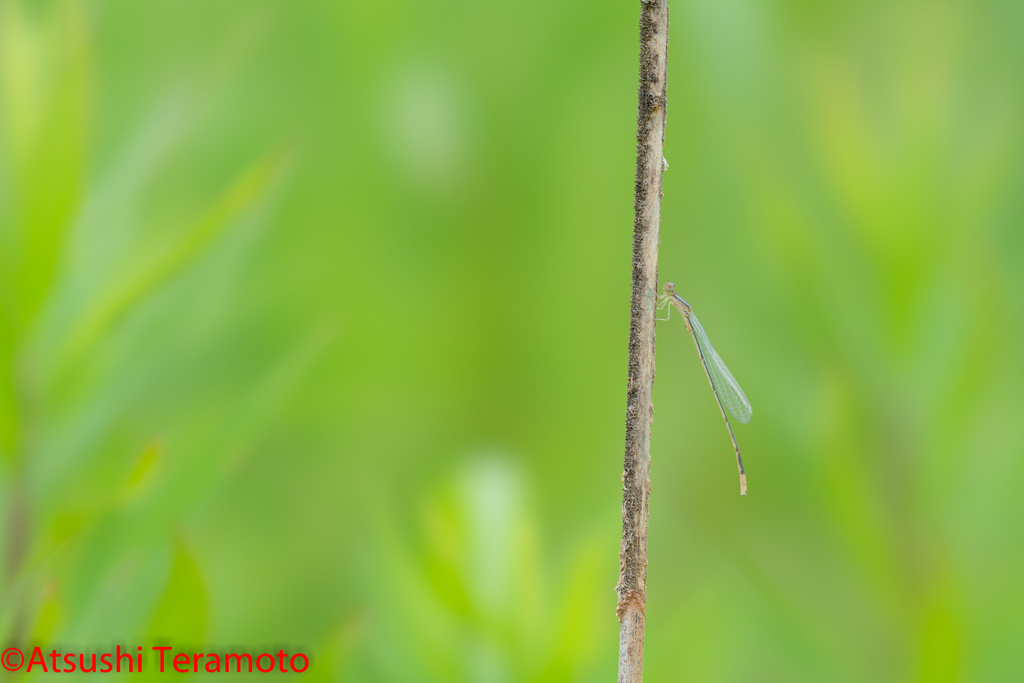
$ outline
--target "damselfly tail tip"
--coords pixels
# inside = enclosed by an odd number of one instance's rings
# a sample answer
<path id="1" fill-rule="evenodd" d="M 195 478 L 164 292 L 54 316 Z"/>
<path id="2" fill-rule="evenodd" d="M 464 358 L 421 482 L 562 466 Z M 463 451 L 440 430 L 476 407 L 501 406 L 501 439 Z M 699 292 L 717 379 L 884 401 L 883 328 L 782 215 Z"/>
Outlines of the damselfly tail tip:
<path id="1" fill-rule="evenodd" d="M 745 473 L 740 472 L 740 487 L 742 496 L 747 496 L 747 486 Z"/>

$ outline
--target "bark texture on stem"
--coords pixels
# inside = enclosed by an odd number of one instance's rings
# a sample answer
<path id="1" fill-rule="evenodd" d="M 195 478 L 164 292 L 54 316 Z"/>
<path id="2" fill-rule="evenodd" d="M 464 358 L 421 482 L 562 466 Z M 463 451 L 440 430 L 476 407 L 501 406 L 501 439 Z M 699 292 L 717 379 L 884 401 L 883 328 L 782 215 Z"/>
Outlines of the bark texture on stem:
<path id="1" fill-rule="evenodd" d="M 649 450 L 651 425 L 653 419 L 652 390 L 655 373 L 655 309 L 657 297 L 657 257 L 660 234 L 660 208 L 662 192 L 663 148 L 666 114 L 666 77 L 668 30 L 668 8 L 666 0 L 642 0 L 640 22 L 640 72 L 635 191 L 635 208 L 625 450 L 623 480 L 622 527 L 617 615 L 620 621 L 618 683 L 640 683 L 642 679 L 646 586 L 650 454 Z"/>

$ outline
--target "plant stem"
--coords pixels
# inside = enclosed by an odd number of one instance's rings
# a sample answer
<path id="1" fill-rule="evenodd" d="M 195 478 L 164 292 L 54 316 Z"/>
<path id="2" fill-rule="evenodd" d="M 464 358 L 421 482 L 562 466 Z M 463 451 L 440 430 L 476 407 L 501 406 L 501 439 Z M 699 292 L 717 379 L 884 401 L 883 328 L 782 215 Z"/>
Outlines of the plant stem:
<path id="1" fill-rule="evenodd" d="M 666 114 L 666 78 L 669 14 L 667 0 L 641 0 L 639 105 L 637 125 L 637 158 L 634 206 L 635 210 L 625 452 L 623 477 L 622 532 L 617 614 L 620 624 L 618 683 L 638 683 L 642 681 L 646 588 L 650 453 L 650 434 L 653 417 L 652 390 L 655 373 L 655 312 L 658 288 L 657 257 L 660 234 L 660 208 L 662 193 L 663 149 Z"/>

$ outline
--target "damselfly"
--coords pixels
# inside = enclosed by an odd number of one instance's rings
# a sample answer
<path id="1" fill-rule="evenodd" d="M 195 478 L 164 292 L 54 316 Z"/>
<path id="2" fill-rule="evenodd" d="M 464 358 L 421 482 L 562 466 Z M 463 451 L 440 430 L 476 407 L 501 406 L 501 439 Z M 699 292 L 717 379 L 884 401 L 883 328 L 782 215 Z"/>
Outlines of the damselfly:
<path id="1" fill-rule="evenodd" d="M 752 408 L 744 393 L 710 342 L 706 333 L 688 303 L 675 290 L 673 283 L 669 282 L 664 285 L 664 293 L 659 296 L 659 310 L 668 306 L 670 311 L 673 306 L 680 312 L 692 337 L 724 420 L 735 451 L 740 480 L 741 495 L 746 495 L 747 490 L 745 473 L 740 452 L 727 416 L 726 409 L 739 423 L 746 424 L 750 422 L 752 415 Z"/>

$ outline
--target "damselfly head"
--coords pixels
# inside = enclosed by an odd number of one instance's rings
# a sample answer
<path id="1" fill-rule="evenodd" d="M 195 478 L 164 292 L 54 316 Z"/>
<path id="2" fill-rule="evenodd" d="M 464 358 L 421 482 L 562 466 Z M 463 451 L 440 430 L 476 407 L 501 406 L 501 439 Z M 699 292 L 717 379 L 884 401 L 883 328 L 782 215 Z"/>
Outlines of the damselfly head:
<path id="1" fill-rule="evenodd" d="M 666 282 L 663 288 L 664 294 L 663 296 L 676 301 L 677 305 L 681 304 L 685 307 L 685 311 L 680 309 L 685 315 L 689 315 L 691 308 L 689 304 L 675 290 L 674 282 Z"/>

